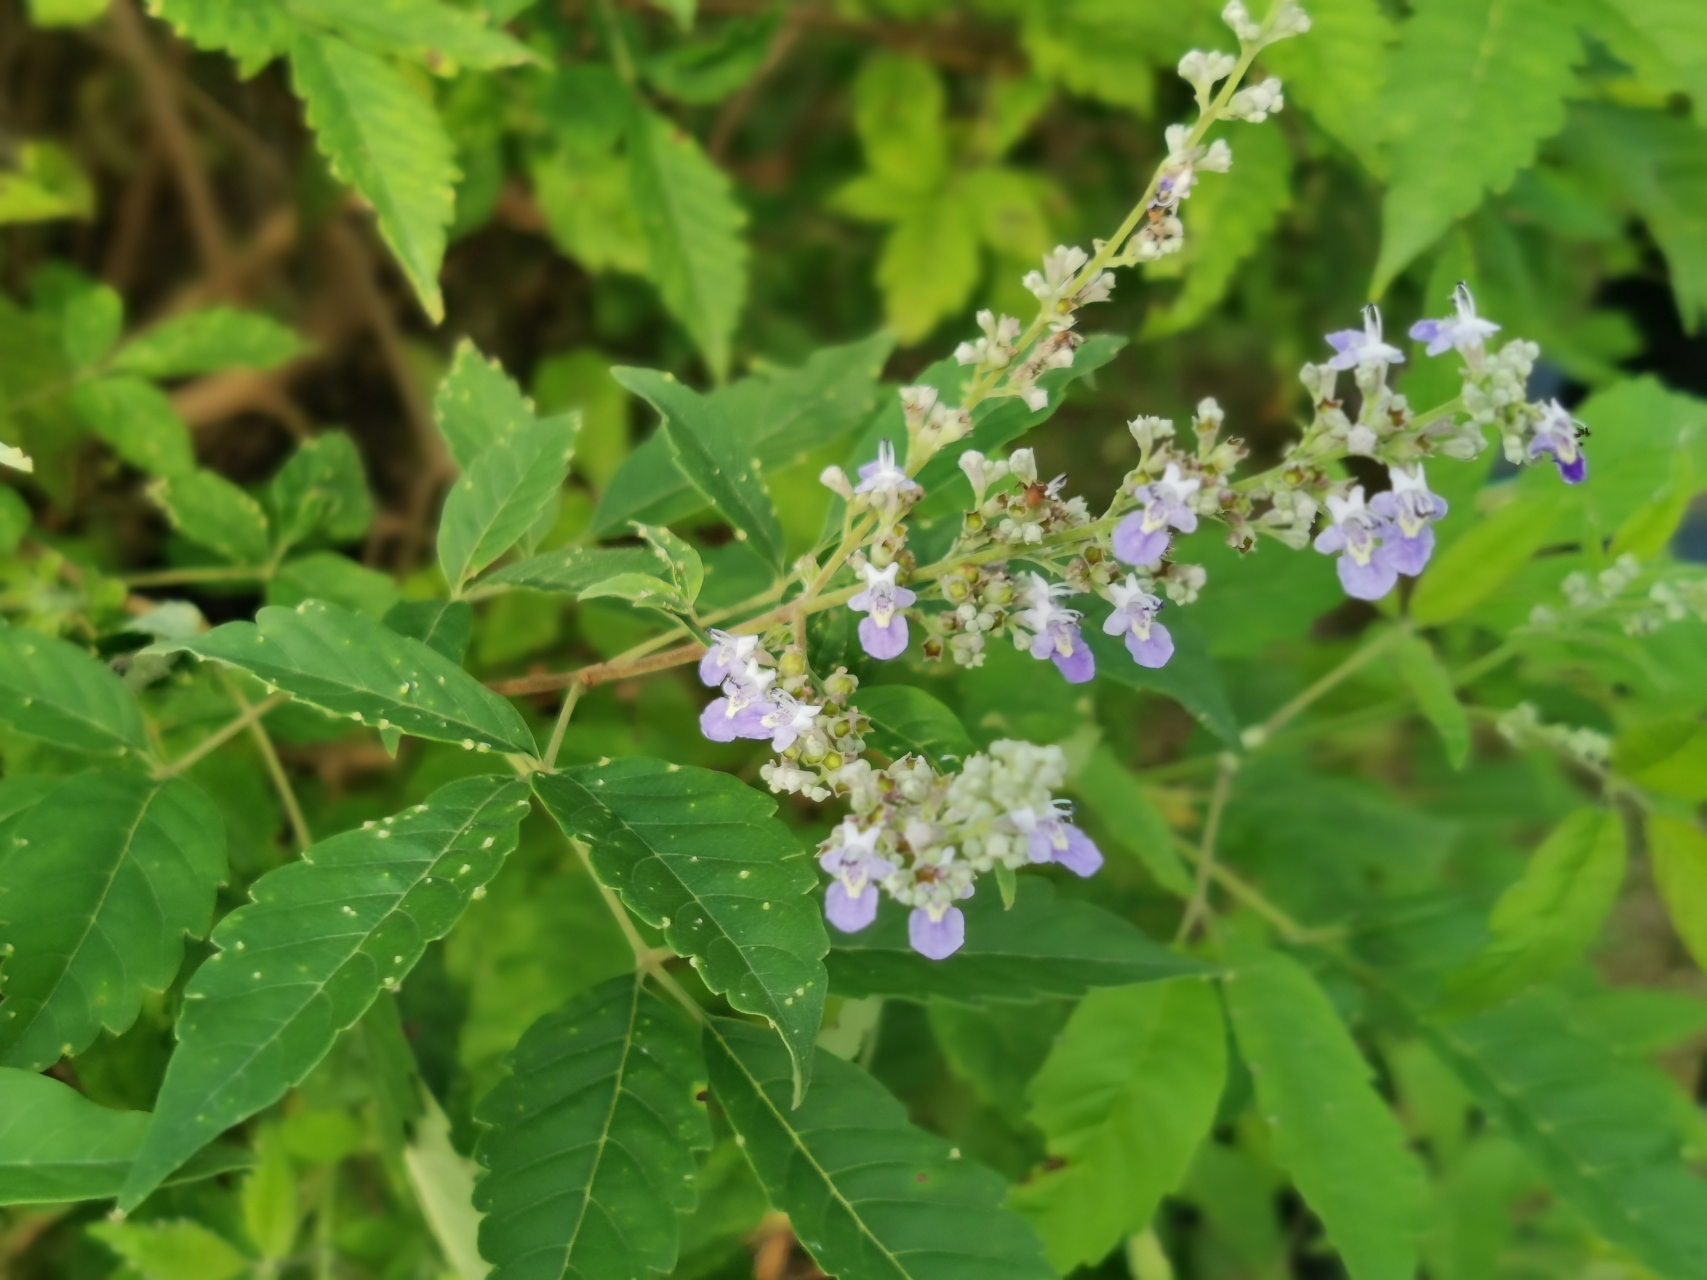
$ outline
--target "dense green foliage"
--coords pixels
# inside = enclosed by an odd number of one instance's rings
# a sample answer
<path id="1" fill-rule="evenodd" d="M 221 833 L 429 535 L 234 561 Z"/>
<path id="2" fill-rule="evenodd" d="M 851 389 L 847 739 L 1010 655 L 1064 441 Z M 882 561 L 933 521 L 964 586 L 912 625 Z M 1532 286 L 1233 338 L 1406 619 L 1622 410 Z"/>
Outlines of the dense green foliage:
<path id="1" fill-rule="evenodd" d="M 804 1280 L 1707 1279 L 1707 339 L 1707 5 L 1697 0 L 1308 0 L 1257 12 L 1195 0 L 0 0 L 0 977 L 0 1275 L 28 1280 Z M 1364 487 L 1394 505 L 1404 484 L 1445 505 L 1375 520 L 1375 555 L 1356 546 Z M 1456 338 L 1418 327 L 1456 306 Z"/>

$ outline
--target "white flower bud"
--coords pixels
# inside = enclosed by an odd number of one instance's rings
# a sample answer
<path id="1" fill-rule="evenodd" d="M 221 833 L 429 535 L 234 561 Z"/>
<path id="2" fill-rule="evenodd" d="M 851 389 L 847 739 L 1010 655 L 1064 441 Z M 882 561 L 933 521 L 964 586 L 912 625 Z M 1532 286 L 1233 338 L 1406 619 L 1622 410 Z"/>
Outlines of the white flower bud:
<path id="1" fill-rule="evenodd" d="M 1240 0 L 1230 0 L 1223 10 L 1221 16 L 1242 43 L 1250 43 L 1262 38 L 1262 29 L 1261 24 L 1253 20 L 1245 4 Z"/>
<path id="2" fill-rule="evenodd" d="M 1294 0 L 1283 0 L 1270 25 L 1268 41 L 1273 42 L 1303 34 L 1309 31 L 1312 25 L 1311 20 L 1302 7 Z"/>
<path id="3" fill-rule="evenodd" d="M 1154 416 L 1140 416 L 1128 422 L 1128 428 L 1140 449 L 1150 449 L 1160 440 L 1168 439 L 1174 437 L 1174 424 L 1170 419 Z"/>
<path id="4" fill-rule="evenodd" d="M 1237 66 L 1237 59 L 1231 55 L 1218 52 L 1209 53 L 1199 50 L 1191 50 L 1181 60 L 1178 67 L 1178 74 L 1196 89 L 1200 96 L 1207 96 L 1215 83 L 1229 76 Z"/>
<path id="5" fill-rule="evenodd" d="M 1034 451 L 1028 447 L 1012 451 L 1007 461 L 1010 473 L 1023 484 L 1029 486 L 1035 484 L 1037 479 Z"/>
<path id="6" fill-rule="evenodd" d="M 1232 166 L 1232 153 L 1229 145 L 1224 139 L 1217 139 L 1212 143 L 1203 157 L 1198 160 L 1195 167 L 1200 171 L 1226 173 Z"/>
<path id="7" fill-rule="evenodd" d="M 1280 111 L 1284 105 L 1281 81 L 1275 77 L 1270 77 L 1260 83 L 1246 87 L 1234 94 L 1227 107 L 1227 114 L 1231 118 L 1253 123 L 1262 123 L 1270 114 Z"/>
<path id="8" fill-rule="evenodd" d="M 846 501 L 853 497 L 853 489 L 849 479 L 840 466 L 831 465 L 824 468 L 819 477 L 819 482 Z"/>
<path id="9" fill-rule="evenodd" d="M 1034 386 L 1023 391 L 1021 397 L 1031 411 L 1036 412 L 1043 410 L 1048 405 L 1048 393 L 1044 389 Z M 1070 351 L 1068 356 L 1069 364 L 1071 359 Z"/>

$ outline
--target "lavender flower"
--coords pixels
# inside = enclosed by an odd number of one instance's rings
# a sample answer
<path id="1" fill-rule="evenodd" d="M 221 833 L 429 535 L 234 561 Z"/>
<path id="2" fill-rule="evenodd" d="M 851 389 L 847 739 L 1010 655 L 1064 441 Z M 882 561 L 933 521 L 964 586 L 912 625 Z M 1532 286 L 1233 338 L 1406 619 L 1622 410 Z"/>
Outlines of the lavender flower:
<path id="1" fill-rule="evenodd" d="M 730 678 L 744 672 L 758 645 L 758 636 L 738 636 L 712 628 L 709 633 L 715 642 L 701 658 L 698 673 L 702 683 L 709 687 L 717 687 Z"/>
<path id="2" fill-rule="evenodd" d="M 769 705 L 761 721 L 766 735 L 771 737 L 773 750 L 780 753 L 789 749 L 800 736 L 813 728 L 815 719 L 823 711 L 821 706 L 804 703 L 787 693 L 778 690 L 771 693 Z"/>
<path id="3" fill-rule="evenodd" d="M 863 929 L 874 920 L 878 905 L 877 881 L 895 872 L 895 866 L 877 853 L 876 846 L 881 830 L 876 826 L 863 830 L 851 819 L 843 822 L 832 839 L 839 841 L 820 855 L 821 868 L 837 879 L 826 891 L 825 915 L 839 931 L 850 933 Z"/>
<path id="4" fill-rule="evenodd" d="M 1386 595 L 1397 582 L 1397 570 L 1380 542 L 1391 527 L 1365 504 L 1363 487 L 1356 485 L 1345 498 L 1330 496 L 1326 499 L 1333 522 L 1317 536 L 1314 543 L 1315 549 L 1324 554 L 1342 553 L 1337 564 L 1338 575 L 1346 592 L 1354 598 L 1376 600 Z"/>
<path id="5" fill-rule="evenodd" d="M 1033 572 L 1023 595 L 1027 608 L 1021 613 L 1021 622 L 1034 635 L 1029 649 L 1034 659 L 1050 658 L 1068 682 L 1076 684 L 1089 682 L 1095 675 L 1094 656 L 1083 640 L 1078 625 L 1081 615 L 1056 603 L 1057 598 L 1071 593 L 1071 588 L 1064 584 L 1052 584 Z"/>
<path id="6" fill-rule="evenodd" d="M 1536 424 L 1528 448 L 1528 457 L 1532 460 L 1544 454 L 1551 456 L 1562 479 L 1568 484 L 1576 485 L 1586 478 L 1586 456 L 1581 449 L 1580 442 L 1587 430 L 1555 400 L 1541 406 L 1541 418 Z"/>
<path id="7" fill-rule="evenodd" d="M 943 960 L 961 948 L 965 938 L 965 919 L 960 909 L 951 905 L 933 903 L 927 906 L 916 907 L 909 915 L 909 941 L 914 950 L 932 960 Z"/>
<path id="8" fill-rule="evenodd" d="M 1380 310 L 1372 304 L 1364 308 L 1364 326 L 1362 330 L 1343 330 L 1328 334 L 1326 338 L 1337 354 L 1326 363 L 1327 369 L 1346 370 L 1356 367 L 1371 368 L 1404 362 L 1405 354 L 1384 341 Z"/>
<path id="9" fill-rule="evenodd" d="M 1420 320 L 1410 328 L 1410 338 L 1427 343 L 1426 353 L 1433 358 L 1454 347 L 1467 358 L 1475 359 L 1482 352 L 1485 340 L 1501 328 L 1498 324 L 1478 316 L 1473 296 L 1466 283 L 1458 282 L 1453 294 L 1455 315 L 1449 318 Z"/>
<path id="10" fill-rule="evenodd" d="M 1056 801 L 1054 809 L 1039 815 L 1029 809 L 1016 810 L 1008 816 L 1028 838 L 1027 855 L 1032 863 L 1056 862 L 1081 877 L 1090 877 L 1103 866 L 1103 857 L 1095 845 L 1083 831 L 1064 819 L 1072 812 L 1068 802 Z"/>
<path id="11" fill-rule="evenodd" d="M 907 620 L 900 610 L 912 605 L 917 598 L 914 592 L 895 583 L 899 565 L 893 562 L 881 571 L 868 562 L 863 566 L 867 589 L 849 599 L 850 609 L 870 614 L 859 622 L 858 633 L 862 647 L 872 657 L 885 660 L 893 659 L 906 649 L 909 637 Z"/>
<path id="12" fill-rule="evenodd" d="M 729 742 L 739 738 L 764 739 L 773 735 L 764 722 L 770 708 L 766 690 L 777 674 L 773 669 L 761 667 L 749 661 L 745 668 L 723 681 L 723 696 L 714 700 L 703 710 L 700 721 L 702 732 L 707 739 L 718 742 Z"/>
<path id="13" fill-rule="evenodd" d="M 882 440 L 879 445 L 878 459 L 859 467 L 860 482 L 853 488 L 856 495 L 867 495 L 873 506 L 887 512 L 896 512 L 907 497 L 919 491 L 920 487 L 896 462 L 893 446 L 889 440 Z"/>
<path id="14" fill-rule="evenodd" d="M 1177 464 L 1169 462 L 1162 478 L 1134 490 L 1134 497 L 1143 505 L 1143 509 L 1128 516 L 1117 525 L 1112 538 L 1114 554 L 1123 562 L 1140 567 L 1147 567 L 1157 562 L 1169 547 L 1169 527 L 1185 533 L 1193 532 L 1197 527 L 1197 514 L 1186 504 L 1201 486 L 1201 480 L 1195 477 L 1184 479 Z"/>
<path id="15" fill-rule="evenodd" d="M 1447 502 L 1429 490 L 1423 468 L 1419 463 L 1414 470 L 1399 467 L 1389 468 L 1392 490 L 1377 495 L 1369 502 L 1369 510 L 1387 522 L 1381 550 L 1397 573 L 1409 576 L 1420 574 L 1431 556 L 1436 537 L 1430 523 L 1447 515 Z"/>
<path id="16" fill-rule="evenodd" d="M 1106 634 L 1124 636 L 1127 649 L 1137 663 L 1147 668 L 1163 667 L 1173 655 L 1174 645 L 1169 630 L 1154 620 L 1164 603 L 1160 598 L 1148 592 L 1135 575 L 1129 575 L 1125 583 L 1111 583 L 1108 588 L 1109 595 L 1116 607 L 1102 626 Z"/>

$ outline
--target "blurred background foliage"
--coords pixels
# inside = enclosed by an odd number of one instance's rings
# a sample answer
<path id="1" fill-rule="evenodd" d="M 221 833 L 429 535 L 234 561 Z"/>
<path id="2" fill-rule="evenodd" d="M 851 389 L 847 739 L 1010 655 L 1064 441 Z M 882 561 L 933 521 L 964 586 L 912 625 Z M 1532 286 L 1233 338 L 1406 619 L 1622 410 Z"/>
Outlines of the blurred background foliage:
<path id="1" fill-rule="evenodd" d="M 576 471 L 543 548 L 609 528 L 653 420 L 608 374 L 613 363 L 660 367 L 702 386 L 803 364 L 819 347 L 893 333 L 886 383 L 903 384 L 965 336 L 973 307 L 1030 315 L 1018 277 L 1055 243 L 1086 244 L 1119 224 L 1191 99 L 1172 69 L 1183 50 L 1228 43 L 1206 0 L 599 0 L 487 0 L 492 27 L 448 57 L 439 29 L 412 24 L 410 4 L 159 0 L 159 22 L 124 0 L 0 0 L 0 434 L 36 458 L 34 477 L 0 491 L 5 608 L 15 621 L 105 645 L 138 600 L 189 599 L 213 622 L 315 594 L 372 613 L 439 591 L 430 533 L 449 468 L 432 421 L 431 391 L 466 336 L 529 390 L 542 413 L 582 412 Z M 1679 556 L 1707 552 L 1692 476 L 1707 476 L 1707 433 L 1675 445 L 1707 395 L 1707 6 L 1677 0 L 1313 0 L 1313 33 L 1264 55 L 1289 100 L 1276 125 L 1233 134 L 1234 169 L 1190 198 L 1186 252 L 1121 280 L 1096 323 L 1130 345 L 1074 388 L 1037 451 L 1095 503 L 1127 468 L 1126 419 L 1219 398 L 1260 459 L 1293 431 L 1301 406 L 1295 370 L 1373 297 L 1399 322 L 1442 311 L 1453 282 L 1470 281 L 1486 314 L 1544 347 L 1535 395 L 1560 394 L 1593 428 L 1585 529 L 1609 534 L 1675 477 Z M 90 1207 L 0 1214 L 0 1272 L 25 1278 L 471 1275 L 430 1189 L 466 1185 L 473 1108 L 533 1020 L 631 961 L 596 892 L 555 834 L 531 819 L 511 866 L 461 926 L 255 1134 L 249 1171 L 162 1191 L 140 1221 L 104 1224 Z M 1525 850 L 1579 803 L 1584 774 L 1541 751 L 1504 749 L 1479 717 L 1477 766 L 1455 771 L 1425 725 L 1364 714 L 1401 691 L 1401 676 L 1377 663 L 1322 703 L 1328 729 L 1242 772 L 1223 838 L 1227 859 L 1300 919 L 1369 917 L 1376 950 L 1424 969 L 1475 950 L 1489 901 L 1523 871 Z M 1107 683 L 1085 701 L 1005 652 L 932 684 L 978 738 L 1078 739 L 1086 768 L 1147 770 L 1138 809 L 1084 794 L 1104 847 L 1145 849 L 1144 821 L 1193 831 L 1203 799 L 1221 724 L 1254 723 L 1343 657 L 1372 612 L 1344 602 L 1325 559 L 1270 550 L 1247 562 L 1204 534 L 1190 545 L 1212 584 L 1188 616 L 1214 665 L 1186 703 Z M 1650 1274 L 1603 1242 L 1479 1108 L 1418 1033 L 1331 972 L 1326 987 L 1356 1025 L 1431 1176 L 1423 1257 L 1433 1280 Z M 1050 1046 L 1070 1007 L 1048 1001 L 1011 1008 L 847 1001 L 825 1045 L 863 1060 L 922 1123 L 1017 1181 L 1054 1158 L 1030 1110 L 1047 1115 Z M 1141 1280 L 1339 1275 L 1316 1222 L 1280 1173 L 1236 1061 L 1215 1132 L 1162 1215 L 1084 1273 Z M 286 708 L 267 718 L 279 751 L 241 736 L 194 769 L 226 817 L 235 874 L 224 905 L 291 853 L 268 770 L 285 769 L 316 832 L 392 813 L 468 767 L 461 753 L 411 742 L 394 760 L 376 735 Z M 1569 1045 L 1606 1050 L 1701 1157 L 1703 987 L 1644 870 L 1635 870 L 1595 960 L 1564 969 Z M 1691 621 L 1641 641 L 1543 645 L 1475 687 L 1477 700 L 1611 733 L 1707 709 L 1707 632 Z M 647 632 L 629 609 L 516 591 L 481 606 L 470 654 L 491 680 L 611 655 Z M 677 1277 L 813 1275 L 726 1136 L 705 1163 Z M 564 758 L 642 754 L 749 771 L 755 761 L 699 739 L 690 685 L 670 677 L 595 690 L 579 712 Z M 890 401 L 852 401 L 765 458 L 791 552 L 816 541 L 827 502 L 815 479 Z M 75 1082 L 106 1106 L 147 1108 L 170 1049 L 176 987 L 76 1061 Z M 1446 657 L 1464 661 L 1554 597 L 1580 553 L 1538 558 L 1443 636 Z M 110 358 L 113 340 L 213 306 L 271 317 L 227 324 L 214 368 L 157 351 Z M 255 544 L 248 503 L 287 513 L 307 485 L 327 507 L 260 588 L 220 577 Z M 1172 918 L 1154 861 L 1116 858 L 1088 892 L 1160 933 Z M 167 741 L 184 748 L 226 717 L 223 694 L 189 683 L 156 695 Z M 751 556 L 708 545 L 709 597 L 751 594 Z M 1401 384 L 1418 406 L 1448 398 L 1450 371 L 1413 361 Z M 1484 477 L 1461 467 L 1442 542 L 1468 529 Z M 7 737 L 6 771 L 64 772 L 54 749 Z M 326 35 L 277 59 L 275 10 Z M 311 480 L 274 478 L 314 448 Z M 371 108 L 365 133 L 338 112 L 353 101 Z M 1673 797 L 1702 800 L 1686 769 Z"/>

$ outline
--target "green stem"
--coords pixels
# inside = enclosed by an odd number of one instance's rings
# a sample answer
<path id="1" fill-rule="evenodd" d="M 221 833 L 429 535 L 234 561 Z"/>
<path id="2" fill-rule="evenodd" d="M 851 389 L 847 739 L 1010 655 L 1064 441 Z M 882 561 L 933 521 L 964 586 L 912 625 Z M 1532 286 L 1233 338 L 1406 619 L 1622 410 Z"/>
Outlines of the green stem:
<path id="1" fill-rule="evenodd" d="M 305 817 L 288 776 L 269 736 L 260 722 L 260 716 L 252 713 L 254 709 L 236 683 L 222 673 L 220 679 L 229 694 L 249 720 L 248 726 L 272 782 L 284 808 L 299 849 L 306 849 L 314 842 Z"/>
<path id="2" fill-rule="evenodd" d="M 1259 747 L 1291 720 L 1383 652 L 1399 638 L 1409 633 L 1408 624 L 1399 624 L 1385 630 L 1350 655 L 1261 723 L 1246 730 L 1242 736 L 1243 745 L 1248 749 Z"/>
<path id="3" fill-rule="evenodd" d="M 546 771 L 553 770 L 570 721 L 585 686 L 578 681 L 571 684 L 567 690 L 543 759 L 543 764 Z"/>
<path id="4" fill-rule="evenodd" d="M 1175 939 L 1176 946 L 1188 940 L 1199 919 L 1207 919 L 1209 888 L 1216 869 L 1216 843 L 1223 814 L 1230 795 L 1232 779 L 1239 767 L 1239 756 L 1230 751 L 1219 754 L 1216 779 L 1207 811 L 1200 845 L 1195 859 L 1197 872 L 1192 896 L 1186 905 Z"/>
<path id="5" fill-rule="evenodd" d="M 261 702 L 245 708 L 240 715 L 210 735 L 177 759 L 163 764 L 156 770 L 155 776 L 162 779 L 178 776 L 283 703 L 289 700 L 289 695 L 281 692 L 273 694 Z"/>
<path id="6" fill-rule="evenodd" d="M 267 582 L 274 576 L 274 566 L 203 566 L 189 568 L 155 571 L 123 576 L 118 579 L 128 588 L 141 588 L 227 582 Z"/>

